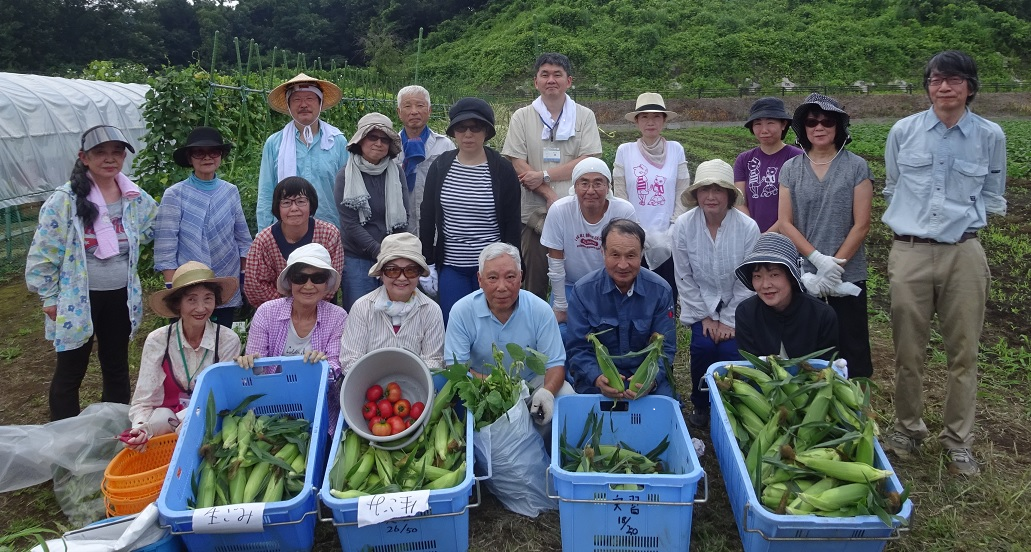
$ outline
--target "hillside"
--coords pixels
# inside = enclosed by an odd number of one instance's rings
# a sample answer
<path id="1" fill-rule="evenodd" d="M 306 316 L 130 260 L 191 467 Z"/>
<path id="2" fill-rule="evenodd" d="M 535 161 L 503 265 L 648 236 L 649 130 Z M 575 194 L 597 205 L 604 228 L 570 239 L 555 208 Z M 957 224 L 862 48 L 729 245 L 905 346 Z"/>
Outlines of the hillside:
<path id="1" fill-rule="evenodd" d="M 485 8 L 445 22 L 427 36 L 419 62 L 420 72 L 434 82 L 472 86 L 483 91 L 526 85 L 536 53 L 555 50 L 570 55 L 580 85 L 601 88 L 688 88 L 744 85 L 748 78 L 770 87 L 785 77 L 798 84 L 813 83 L 850 84 L 858 80 L 886 83 L 898 79 L 918 81 L 921 66 L 932 53 L 953 47 L 971 52 L 978 61 L 984 79 L 1005 82 L 1028 73 L 1031 59 L 1026 57 L 1031 38 L 1028 8 L 1017 2 L 1009 12 L 999 11 L 1008 5 L 967 0 L 835 0 L 818 3 L 804 0 L 693 0 L 518 0 L 489 2 Z"/>

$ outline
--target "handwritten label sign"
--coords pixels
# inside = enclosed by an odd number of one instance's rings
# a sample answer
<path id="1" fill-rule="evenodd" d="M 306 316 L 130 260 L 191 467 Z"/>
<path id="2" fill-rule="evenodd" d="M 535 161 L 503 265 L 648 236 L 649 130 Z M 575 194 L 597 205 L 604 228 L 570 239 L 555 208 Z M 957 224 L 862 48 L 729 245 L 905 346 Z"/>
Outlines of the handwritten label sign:
<path id="1" fill-rule="evenodd" d="M 247 503 L 213 507 L 195 510 L 192 518 L 194 533 L 238 533 L 259 532 L 263 531 L 263 514 L 265 503 Z"/>
<path id="2" fill-rule="evenodd" d="M 402 517 L 409 517 L 429 510 L 428 500 L 430 495 L 430 490 L 420 490 L 407 492 L 363 496 L 358 498 L 358 527 L 363 527 Z"/>

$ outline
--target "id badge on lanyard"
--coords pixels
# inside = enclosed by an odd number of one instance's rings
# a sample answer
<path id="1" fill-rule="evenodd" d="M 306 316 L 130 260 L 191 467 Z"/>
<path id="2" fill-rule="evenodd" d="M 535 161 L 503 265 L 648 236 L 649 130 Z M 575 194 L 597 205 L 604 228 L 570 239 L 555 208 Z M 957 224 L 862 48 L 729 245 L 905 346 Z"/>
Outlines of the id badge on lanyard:
<path id="1" fill-rule="evenodd" d="M 546 145 L 543 149 L 543 161 L 557 163 L 561 161 L 561 152 L 560 148 Z"/>

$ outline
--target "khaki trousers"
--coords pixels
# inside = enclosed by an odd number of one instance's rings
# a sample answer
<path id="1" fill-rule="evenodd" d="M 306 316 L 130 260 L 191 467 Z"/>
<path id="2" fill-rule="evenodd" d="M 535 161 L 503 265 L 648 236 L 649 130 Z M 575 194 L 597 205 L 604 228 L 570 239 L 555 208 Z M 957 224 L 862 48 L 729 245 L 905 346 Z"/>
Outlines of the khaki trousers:
<path id="1" fill-rule="evenodd" d="M 991 278 L 985 254 L 977 238 L 957 244 L 917 243 L 895 241 L 889 254 L 888 271 L 890 285 L 891 319 L 895 352 L 896 384 L 894 403 L 897 417 L 895 430 L 920 441 L 929 435 L 923 419 L 923 379 L 932 318 L 937 313 L 947 359 L 947 378 L 942 430 L 938 437 L 944 448 L 972 448 L 975 416 L 978 350 Z"/>

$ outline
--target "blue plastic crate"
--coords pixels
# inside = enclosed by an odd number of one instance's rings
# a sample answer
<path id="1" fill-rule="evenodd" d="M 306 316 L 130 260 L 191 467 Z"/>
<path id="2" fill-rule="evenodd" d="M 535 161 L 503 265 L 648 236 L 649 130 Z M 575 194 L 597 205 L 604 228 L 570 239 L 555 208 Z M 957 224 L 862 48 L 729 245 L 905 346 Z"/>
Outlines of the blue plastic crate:
<path id="1" fill-rule="evenodd" d="M 696 499 L 698 483 L 704 476 L 677 401 L 661 396 L 648 396 L 632 401 L 614 402 L 601 395 L 568 395 L 557 398 L 553 418 L 549 482 L 557 493 L 563 550 L 591 550 L 597 552 L 635 551 L 661 552 L 689 549 L 693 511 L 693 505 L 707 501 L 707 479 L 703 498 Z M 643 453 L 650 451 L 668 434 L 671 444 L 660 457 L 670 474 L 648 475 L 570 472 L 561 468 L 560 436 L 564 430 L 574 447 L 592 408 L 604 417 L 602 443 L 611 444 L 622 442 Z M 640 490 L 615 490 L 613 486 L 634 483 Z"/>
<path id="2" fill-rule="evenodd" d="M 256 360 L 256 366 L 282 366 L 281 373 L 256 375 L 232 362 L 217 363 L 202 372 L 190 401 L 189 409 L 158 500 L 159 518 L 162 524 L 170 527 L 174 534 L 180 534 L 187 549 L 193 552 L 219 552 L 308 551 L 313 547 L 316 516 L 316 484 L 323 478 L 327 432 L 327 390 L 328 364 L 324 361 L 317 365 L 307 364 L 299 357 L 272 357 Z M 307 457 L 305 489 L 292 499 L 265 504 L 263 518 L 264 531 L 252 533 L 210 534 L 194 532 L 192 522 L 193 510 L 188 509 L 187 500 L 192 498 L 191 479 L 200 462 L 198 451 L 203 439 L 208 392 L 213 392 L 217 410 L 233 409 L 247 396 L 264 393 L 263 397 L 251 403 L 248 408 L 258 415 L 284 414 L 303 418 L 311 422 L 311 436 Z"/>
<path id="3" fill-rule="evenodd" d="M 733 434 L 713 374 L 726 375 L 728 364 L 751 365 L 745 361 L 715 363 L 708 370 L 705 377 L 710 396 L 711 412 L 711 439 L 720 466 L 745 552 L 817 552 L 831 549 L 837 552 L 878 552 L 884 549 L 887 541 L 898 538 L 902 523 L 896 520 L 890 528 L 876 516 L 871 515 L 846 518 L 834 518 L 811 515 L 779 515 L 765 508 L 757 496 L 748 476 L 743 456 Z M 875 442 L 876 466 L 883 469 L 892 469 L 879 442 Z M 912 500 L 907 500 L 898 515 L 908 520 L 912 517 Z M 902 485 L 896 476 L 892 475 L 888 483 L 889 490 L 902 492 Z M 812 360 L 813 366 L 826 366 L 826 361 Z M 790 368 L 791 373 L 797 373 L 797 368 Z"/>
<path id="4" fill-rule="evenodd" d="M 394 519 L 383 523 L 361 527 L 357 525 L 358 499 L 340 499 L 330 495 L 329 470 L 325 473 L 319 495 L 324 505 L 332 512 L 332 517 L 321 520 L 332 523 L 337 529 L 342 548 L 346 552 L 378 551 L 387 552 L 413 551 L 428 552 L 455 552 L 469 550 L 469 508 L 477 506 L 479 502 L 469 505 L 469 499 L 473 482 L 473 444 L 474 422 L 471 413 L 467 412 L 465 425 L 466 435 L 466 475 L 458 486 L 448 489 L 430 491 L 429 511 L 412 517 Z M 340 447 L 340 439 L 334 439 L 328 461 L 334 463 Z M 336 436 L 341 436 L 346 425 L 341 415 L 337 425 Z"/>

